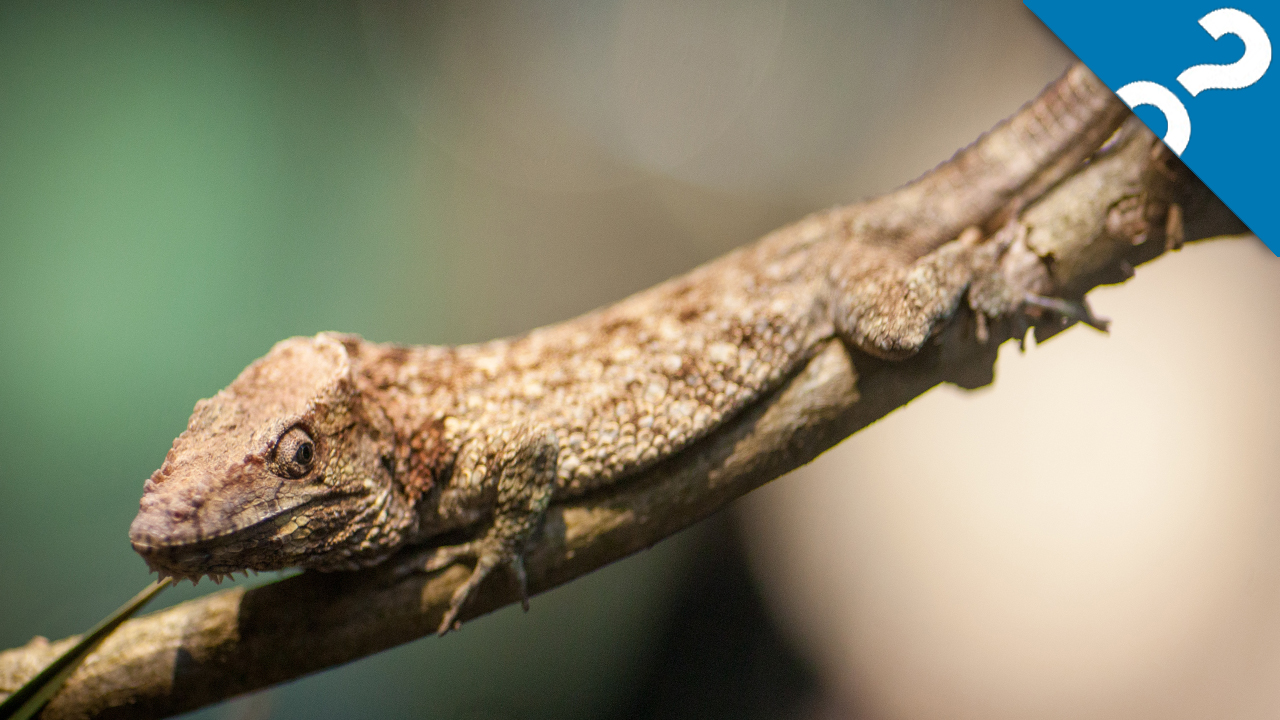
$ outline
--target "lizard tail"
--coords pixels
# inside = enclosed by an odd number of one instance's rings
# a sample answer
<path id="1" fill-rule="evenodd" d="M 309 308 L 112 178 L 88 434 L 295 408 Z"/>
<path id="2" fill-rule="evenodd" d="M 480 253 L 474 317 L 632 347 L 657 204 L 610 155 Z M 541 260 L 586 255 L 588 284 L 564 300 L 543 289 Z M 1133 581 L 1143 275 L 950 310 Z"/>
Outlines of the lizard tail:
<path id="1" fill-rule="evenodd" d="M 886 237 L 898 238 L 898 247 L 913 257 L 919 257 L 956 237 L 968 227 L 977 226 L 989 233 L 999 228 L 1025 204 L 1032 201 L 1100 148 L 1130 114 L 1129 108 L 1083 65 L 1078 63 L 1013 115 L 932 171 L 896 191 L 858 206 L 859 224 Z"/>

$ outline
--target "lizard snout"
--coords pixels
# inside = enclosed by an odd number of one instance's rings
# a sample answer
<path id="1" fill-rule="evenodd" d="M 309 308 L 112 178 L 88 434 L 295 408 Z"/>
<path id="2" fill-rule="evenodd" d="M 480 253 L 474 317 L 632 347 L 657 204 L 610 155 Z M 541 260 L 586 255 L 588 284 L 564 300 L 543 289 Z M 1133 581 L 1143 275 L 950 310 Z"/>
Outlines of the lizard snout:
<path id="1" fill-rule="evenodd" d="M 140 504 L 139 511 L 130 526 L 129 537 L 132 546 L 154 571 L 180 578 L 197 578 L 203 575 L 223 573 L 244 569 L 243 561 L 237 560 L 236 525 L 232 520 L 237 508 L 197 490 L 193 491 L 191 485 L 202 486 L 208 483 L 181 484 L 170 481 L 160 483 L 150 482 Z"/>

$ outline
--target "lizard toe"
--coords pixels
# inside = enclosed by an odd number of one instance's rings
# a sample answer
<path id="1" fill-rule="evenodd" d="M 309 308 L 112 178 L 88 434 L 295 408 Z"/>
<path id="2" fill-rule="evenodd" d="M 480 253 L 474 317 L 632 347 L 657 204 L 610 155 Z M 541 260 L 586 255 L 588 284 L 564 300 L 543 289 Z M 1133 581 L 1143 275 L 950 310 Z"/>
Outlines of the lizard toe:
<path id="1" fill-rule="evenodd" d="M 448 608 L 442 619 L 438 632 L 439 636 L 460 627 L 459 614 L 468 601 L 472 598 L 485 579 L 497 568 L 503 565 L 510 565 L 519 583 L 523 608 L 528 609 L 527 583 L 522 557 L 502 543 L 486 542 L 487 539 L 467 544 L 467 551 L 476 557 L 476 565 L 467 580 L 454 591 Z M 461 549 L 465 546 L 453 546 Z"/>
<path id="2" fill-rule="evenodd" d="M 1086 301 L 1043 296 L 1029 292 L 1025 298 L 1025 304 L 1045 309 L 1055 313 L 1066 321 L 1074 321 L 1083 323 L 1102 332 L 1107 332 L 1109 324 L 1109 319 L 1099 317 L 1094 314 Z"/>
<path id="3" fill-rule="evenodd" d="M 460 544 L 435 548 L 427 555 L 422 563 L 423 572 L 431 573 L 441 570 L 461 561 L 478 559 L 481 553 L 480 543 L 476 541 Z"/>
<path id="4" fill-rule="evenodd" d="M 444 569 L 458 562 L 477 559 L 479 552 L 479 540 L 455 545 L 429 548 L 415 552 L 398 561 L 393 570 L 393 577 L 401 578 L 416 574 L 430 574 Z"/>

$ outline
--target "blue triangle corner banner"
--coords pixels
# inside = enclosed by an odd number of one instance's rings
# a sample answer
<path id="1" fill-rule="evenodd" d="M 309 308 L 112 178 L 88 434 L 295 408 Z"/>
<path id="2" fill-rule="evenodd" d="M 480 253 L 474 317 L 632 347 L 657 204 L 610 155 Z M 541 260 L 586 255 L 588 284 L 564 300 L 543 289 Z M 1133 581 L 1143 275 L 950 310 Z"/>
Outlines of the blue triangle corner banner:
<path id="1" fill-rule="evenodd" d="M 1158 0 L 1024 0 L 1026 6 L 1126 103 L 1271 250 L 1280 256 L 1280 225 L 1276 178 L 1280 173 L 1280 70 L 1272 62 L 1272 37 L 1280 39 L 1280 0 Z"/>

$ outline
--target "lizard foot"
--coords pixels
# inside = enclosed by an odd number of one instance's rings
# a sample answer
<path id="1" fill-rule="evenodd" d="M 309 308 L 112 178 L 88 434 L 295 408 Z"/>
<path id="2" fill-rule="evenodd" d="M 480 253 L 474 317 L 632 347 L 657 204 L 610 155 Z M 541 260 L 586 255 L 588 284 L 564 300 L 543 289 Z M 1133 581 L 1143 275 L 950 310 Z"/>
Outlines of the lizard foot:
<path id="1" fill-rule="evenodd" d="M 475 558 L 475 566 L 470 576 L 452 595 L 448 609 L 444 615 L 437 633 L 443 635 L 450 630 L 458 629 L 461 624 L 457 619 L 461 609 L 495 568 L 505 564 L 512 568 L 519 586 L 523 608 L 527 611 L 529 606 L 528 602 L 527 579 L 521 556 L 504 543 L 495 542 L 496 538 L 489 537 L 461 545 L 441 548 L 425 563 L 424 568 L 429 572 L 443 568 L 465 558 Z"/>
<path id="2" fill-rule="evenodd" d="M 1028 293 L 1023 301 L 1028 305 L 1049 310 L 1057 314 L 1064 319 L 1083 323 L 1102 332 L 1107 332 L 1110 320 L 1097 317 L 1085 301 L 1079 301 L 1043 296 L 1032 293 Z"/>
<path id="3" fill-rule="evenodd" d="M 438 629 L 438 634 L 443 635 L 462 626 L 458 617 L 462 609 L 486 578 L 497 568 L 503 565 L 510 566 L 518 585 L 523 609 L 528 612 L 529 603 L 526 573 L 522 556 L 492 534 L 480 539 L 455 545 L 433 548 L 411 558 L 396 568 L 395 574 L 402 577 L 414 573 L 434 573 L 460 562 L 474 561 L 475 565 L 469 578 L 454 591 L 447 610 Z"/>
<path id="4" fill-rule="evenodd" d="M 855 263 L 848 266 L 838 264 L 831 270 L 836 299 L 836 325 L 842 336 L 853 345 L 873 355 L 890 360 L 908 357 L 919 351 L 954 314 L 974 276 L 975 266 L 981 261 L 989 263 L 982 247 L 978 245 L 983 235 L 977 227 L 970 227 L 956 238 L 906 266 L 890 264 L 867 273 Z"/>

